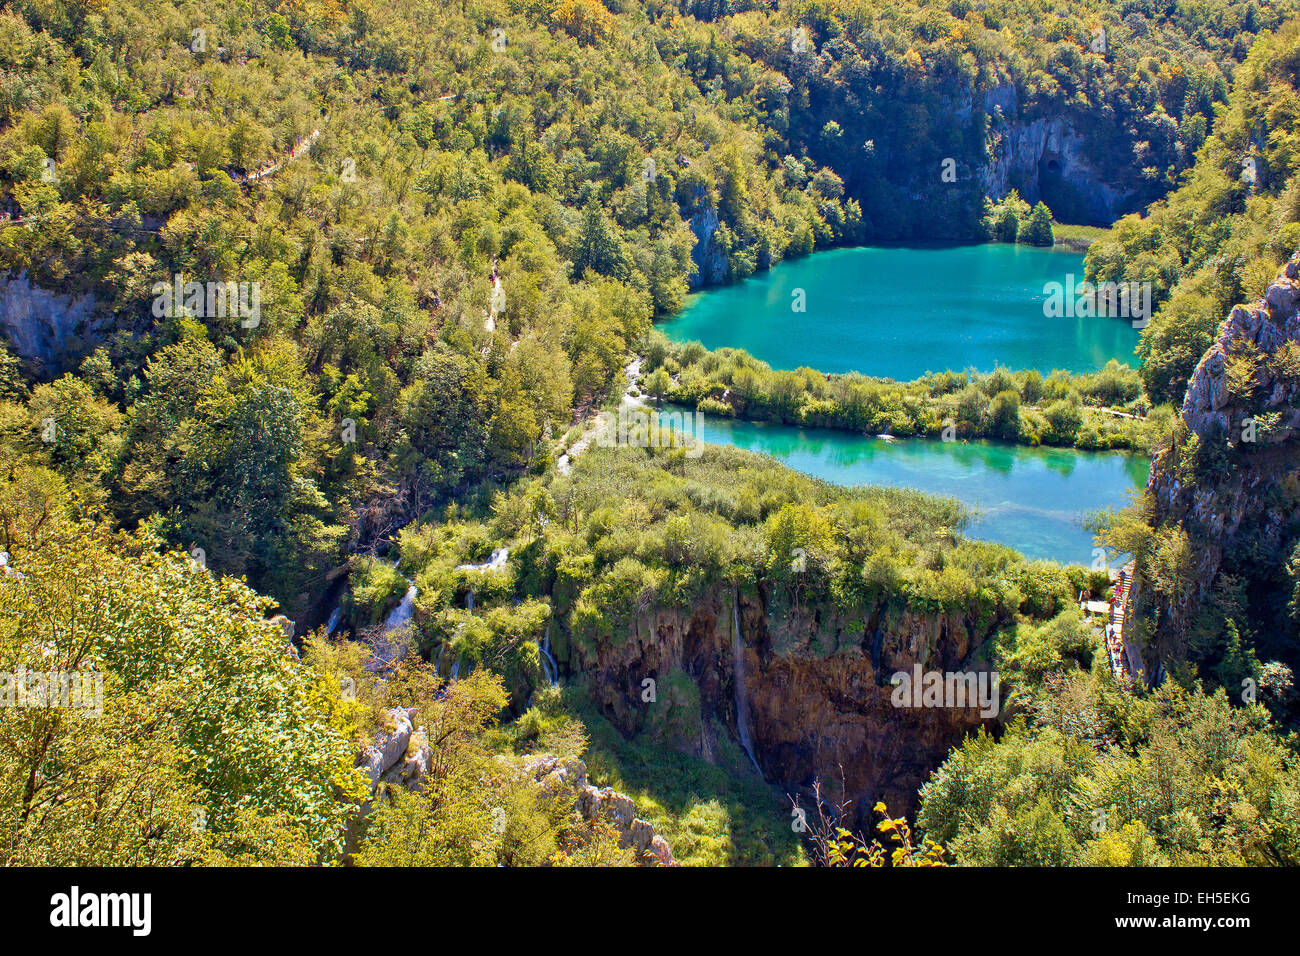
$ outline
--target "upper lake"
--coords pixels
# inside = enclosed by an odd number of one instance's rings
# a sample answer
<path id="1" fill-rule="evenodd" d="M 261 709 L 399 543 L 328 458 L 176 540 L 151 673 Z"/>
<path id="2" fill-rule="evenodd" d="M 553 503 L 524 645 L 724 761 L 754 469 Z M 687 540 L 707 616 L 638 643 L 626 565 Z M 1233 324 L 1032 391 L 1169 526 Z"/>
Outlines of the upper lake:
<path id="1" fill-rule="evenodd" d="M 1112 358 L 1136 366 L 1134 351 L 1139 336 L 1129 320 L 1106 317 L 1049 318 L 1044 316 L 1045 282 L 1083 281 L 1082 255 L 1007 243 L 943 248 L 868 247 L 830 250 L 787 262 L 744 281 L 691 296 L 685 310 L 660 326 L 674 342 L 697 340 L 709 348 L 740 347 L 779 370 L 806 366 L 832 373 L 854 372 L 909 381 L 927 372 L 1033 368 L 1046 375 L 1056 368 L 1077 372 L 1096 371 Z M 805 311 L 794 311 L 801 290 Z"/>

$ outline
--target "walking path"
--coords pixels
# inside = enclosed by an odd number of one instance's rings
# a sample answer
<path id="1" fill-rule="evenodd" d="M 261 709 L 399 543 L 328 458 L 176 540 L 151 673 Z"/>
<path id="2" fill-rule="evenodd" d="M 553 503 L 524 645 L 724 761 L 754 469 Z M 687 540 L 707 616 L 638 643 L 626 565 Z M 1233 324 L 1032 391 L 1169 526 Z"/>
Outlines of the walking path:
<path id="1" fill-rule="evenodd" d="M 582 436 L 556 462 L 557 471 L 564 476 L 571 474 L 572 462 L 586 450 L 596 438 L 597 429 L 588 418 L 585 424 L 586 429 Z M 620 401 L 620 409 L 645 406 L 644 402 L 638 397 L 631 395 L 639 380 L 642 360 L 639 356 L 633 358 L 625 368 L 627 385 Z"/>
<path id="2" fill-rule="evenodd" d="M 1135 564 L 1131 562 L 1119 570 L 1115 580 L 1112 597 L 1109 602 L 1087 600 L 1086 592 L 1081 592 L 1079 598 L 1079 609 L 1087 614 L 1105 617 L 1103 634 L 1109 667 L 1113 677 L 1118 681 L 1127 683 L 1137 676 L 1141 676 L 1141 663 L 1134 650 L 1127 645 L 1124 636 L 1125 623 L 1128 619 L 1135 581 Z"/>
<path id="3" fill-rule="evenodd" d="M 1110 606 L 1110 613 L 1105 629 L 1106 642 L 1112 674 L 1117 680 L 1127 682 L 1133 678 L 1128 652 L 1123 635 L 1125 622 L 1127 618 L 1135 571 L 1135 564 L 1131 563 L 1120 569 L 1118 579 L 1115 586 L 1115 595 Z"/>
<path id="4" fill-rule="evenodd" d="M 286 164 L 310 151 L 322 131 L 318 127 L 310 134 L 297 140 L 294 146 L 285 157 L 263 167 L 255 172 L 242 176 L 235 177 L 235 182 L 256 182 L 272 176 Z"/>

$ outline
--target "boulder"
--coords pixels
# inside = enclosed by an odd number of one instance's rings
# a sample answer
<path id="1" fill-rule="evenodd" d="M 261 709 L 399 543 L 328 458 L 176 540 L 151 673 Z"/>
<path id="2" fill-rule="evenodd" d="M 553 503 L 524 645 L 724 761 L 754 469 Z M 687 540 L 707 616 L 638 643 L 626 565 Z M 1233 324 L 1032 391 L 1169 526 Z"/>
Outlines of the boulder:
<path id="1" fill-rule="evenodd" d="M 374 744 L 363 748 L 357 759 L 356 765 L 365 769 L 370 778 L 372 790 L 376 787 L 385 774 L 394 767 L 406 756 L 411 740 L 413 729 L 410 711 L 399 707 L 387 711 L 392 729 L 379 735 Z"/>

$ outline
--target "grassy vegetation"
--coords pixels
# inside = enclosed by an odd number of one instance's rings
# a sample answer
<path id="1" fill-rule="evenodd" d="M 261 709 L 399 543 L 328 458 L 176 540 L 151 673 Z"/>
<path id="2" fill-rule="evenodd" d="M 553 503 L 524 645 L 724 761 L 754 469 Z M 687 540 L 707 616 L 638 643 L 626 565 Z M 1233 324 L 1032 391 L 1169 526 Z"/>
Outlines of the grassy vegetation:
<path id="1" fill-rule="evenodd" d="M 699 342 L 673 343 L 656 330 L 650 335 L 642 384 L 645 394 L 717 415 L 806 426 L 837 428 L 859 433 L 956 439 L 991 438 L 1033 446 L 1048 445 L 1092 450 L 1125 449 L 1149 453 L 1167 438 L 1175 414 L 1170 406 L 1151 407 L 1137 370 L 1113 360 L 1097 373 L 1070 373 L 1059 369 L 1045 377 L 1036 371 L 951 372 L 935 373 L 904 383 L 854 373 L 830 375 L 808 368 L 779 372 L 740 349 L 707 350 Z"/>
<path id="2" fill-rule="evenodd" d="M 1110 236 L 1112 229 L 1108 227 L 1103 227 L 1062 223 L 1053 221 L 1052 228 L 1056 246 L 1084 252 L 1095 242 Z"/>

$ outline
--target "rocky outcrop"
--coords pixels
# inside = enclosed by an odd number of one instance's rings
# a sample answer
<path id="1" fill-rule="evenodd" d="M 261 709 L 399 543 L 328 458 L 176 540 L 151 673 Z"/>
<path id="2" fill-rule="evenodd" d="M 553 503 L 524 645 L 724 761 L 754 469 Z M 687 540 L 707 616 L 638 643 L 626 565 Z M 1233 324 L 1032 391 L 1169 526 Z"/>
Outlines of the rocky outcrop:
<path id="1" fill-rule="evenodd" d="M 635 803 L 631 798 L 608 787 L 598 788 L 588 782 L 585 763 L 575 758 L 560 759 L 553 755 L 538 755 L 524 759 L 523 770 L 530 779 L 554 795 L 570 791 L 576 795 L 575 805 L 581 817 L 588 822 L 602 822 L 612 826 L 618 834 L 620 847 L 633 850 L 639 865 L 674 866 L 678 865 L 666 840 L 656 833 L 651 824 L 637 817 Z"/>
<path id="2" fill-rule="evenodd" d="M 41 374 L 52 375 L 66 368 L 76 359 L 89 352 L 102 338 L 103 331 L 111 317 L 101 313 L 92 295 L 73 296 L 57 294 L 31 285 L 25 273 L 16 278 L 0 281 L 0 328 L 16 355 L 36 365 Z"/>
<path id="3" fill-rule="evenodd" d="M 729 265 L 725 254 L 716 241 L 715 236 L 720 224 L 720 220 L 717 209 L 711 205 L 702 205 L 694 213 L 689 222 L 690 228 L 697 241 L 690 254 L 698 272 L 690 278 L 690 284 L 693 288 L 705 285 L 715 285 L 725 281 L 729 273 Z"/>
<path id="4" fill-rule="evenodd" d="M 415 725 L 416 709 L 396 707 L 386 711 L 386 725 L 380 730 L 372 744 L 361 746 L 353 765 L 364 770 L 370 780 L 370 797 L 362 803 L 359 812 L 349 819 L 344 841 L 344 858 L 349 858 L 358 851 L 362 833 L 382 784 L 392 784 L 418 792 L 431 767 L 432 755 L 424 729 Z"/>
<path id="5" fill-rule="evenodd" d="M 1288 519 L 1279 491 L 1300 464 L 1300 258 L 1294 255 L 1259 303 L 1235 307 L 1193 372 L 1181 411 L 1181 424 L 1170 447 L 1155 458 L 1148 486 L 1155 503 L 1157 526 L 1177 525 L 1188 537 L 1195 560 L 1187 592 L 1167 598 L 1151 593 L 1148 608 L 1161 639 L 1148 653 L 1154 658 L 1178 652 L 1229 548 L 1247 540 L 1255 550 L 1276 544 Z"/>
<path id="6" fill-rule="evenodd" d="M 381 782 L 399 785 L 418 791 L 422 785 L 422 779 L 430 770 L 432 755 L 423 726 L 416 728 L 414 721 L 416 714 L 415 709 L 391 708 L 387 713 L 389 727 L 377 736 L 373 744 L 363 747 L 358 755 L 355 765 L 364 769 L 369 777 L 373 794 Z"/>
<path id="7" fill-rule="evenodd" d="M 652 825 L 636 816 L 634 800 L 610 788 L 598 788 L 588 782 L 586 765 L 577 758 L 559 758 L 553 755 L 536 755 L 520 759 L 503 756 L 498 758 L 508 772 L 521 775 L 554 796 L 571 802 L 584 821 L 608 823 L 618 834 L 620 847 L 633 850 L 640 865 L 677 866 L 671 850 L 664 838 L 656 834 Z M 387 711 L 387 727 L 376 736 L 374 743 L 363 747 L 357 756 L 355 765 L 365 771 L 370 781 L 372 799 L 364 804 L 348 835 L 347 852 L 355 852 L 361 826 L 382 783 L 419 792 L 431 768 L 433 756 L 424 727 L 416 725 L 417 709 L 396 707 Z"/>
<path id="8" fill-rule="evenodd" d="M 731 593 L 724 591 L 687 608 L 651 608 L 634 618 L 626 637 L 592 646 L 578 642 L 555 643 L 570 671 L 585 677 L 587 690 L 606 715 L 627 734 L 646 734 L 680 750 L 711 760 L 718 757 L 717 727 L 737 742 L 747 737 L 764 777 L 794 792 L 820 778 L 832 796 L 852 799 L 863 818 L 879 798 L 901 811 L 914 807 L 917 789 L 964 735 L 985 721 L 974 708 L 897 708 L 891 701 L 891 675 L 920 664 L 924 671 L 986 671 L 981 650 L 1000 622 L 976 622 L 957 616 L 915 614 L 887 602 L 868 615 L 829 612 L 825 606 L 793 606 L 763 590 L 740 594 L 738 614 L 733 614 Z M 742 646 L 736 654 L 736 622 Z M 747 713 L 747 733 L 742 733 L 741 719 Z"/>

